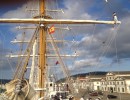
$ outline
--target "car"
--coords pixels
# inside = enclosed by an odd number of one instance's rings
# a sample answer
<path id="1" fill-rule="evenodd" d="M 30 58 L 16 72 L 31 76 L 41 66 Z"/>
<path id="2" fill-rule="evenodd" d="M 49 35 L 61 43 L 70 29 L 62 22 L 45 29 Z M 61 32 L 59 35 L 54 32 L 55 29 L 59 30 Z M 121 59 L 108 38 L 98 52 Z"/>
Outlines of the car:
<path id="1" fill-rule="evenodd" d="M 93 92 L 88 95 L 92 96 L 98 96 L 98 93 L 97 92 Z"/>
<path id="2" fill-rule="evenodd" d="M 98 93 L 99 95 L 103 95 L 103 92 L 102 91 L 98 91 Z"/>
<path id="3" fill-rule="evenodd" d="M 117 98 L 117 96 L 113 95 L 107 95 L 108 99 L 115 98 Z"/>

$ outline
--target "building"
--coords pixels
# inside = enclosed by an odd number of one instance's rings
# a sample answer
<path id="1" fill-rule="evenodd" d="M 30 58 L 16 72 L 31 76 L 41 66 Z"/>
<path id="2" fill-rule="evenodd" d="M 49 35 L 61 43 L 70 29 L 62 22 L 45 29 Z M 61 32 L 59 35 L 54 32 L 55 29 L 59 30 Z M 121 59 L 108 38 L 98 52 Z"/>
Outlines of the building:
<path id="1" fill-rule="evenodd" d="M 93 90 L 101 90 L 101 78 L 105 76 L 102 75 L 88 75 L 85 77 L 77 77 L 74 83 L 73 84 L 74 87 L 78 89 L 82 89 Z"/>
<path id="2" fill-rule="evenodd" d="M 77 78 L 73 84 L 75 88 L 80 89 L 87 89 L 88 85 L 88 81 L 87 83 L 88 80 L 84 77 L 77 77 Z"/>
<path id="3" fill-rule="evenodd" d="M 121 93 L 130 93 L 130 71 L 123 71 L 121 72 L 108 72 L 106 75 L 106 77 L 101 79 L 101 85 L 102 91 L 116 92 Z"/>
<path id="4" fill-rule="evenodd" d="M 85 77 L 77 77 L 77 80 L 76 78 L 74 85 L 75 83 L 75 87 L 77 87 L 79 89 L 86 89 L 91 91 L 94 90 L 98 91 L 98 90 L 111 92 L 112 94 L 112 92 L 125 93 L 130 93 L 130 71 L 123 71 L 119 72 L 109 72 L 103 75 L 88 75 Z"/>
<path id="5" fill-rule="evenodd" d="M 105 78 L 105 75 L 90 75 L 85 77 L 88 77 L 89 83 L 88 82 L 89 86 L 88 85 L 89 89 L 90 90 L 101 90 L 101 80 L 104 76 Z"/>

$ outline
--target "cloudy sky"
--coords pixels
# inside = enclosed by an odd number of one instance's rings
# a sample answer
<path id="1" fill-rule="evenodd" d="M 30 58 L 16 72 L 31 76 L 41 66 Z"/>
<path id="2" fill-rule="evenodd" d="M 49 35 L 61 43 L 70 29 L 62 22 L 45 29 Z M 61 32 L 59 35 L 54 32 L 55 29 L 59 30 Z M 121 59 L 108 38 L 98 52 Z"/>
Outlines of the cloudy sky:
<path id="1" fill-rule="evenodd" d="M 130 70 L 130 41 L 129 36 L 130 38 L 130 32 L 129 28 L 130 24 L 130 0 L 107 0 L 108 2 L 105 0 L 47 0 L 46 5 L 47 9 L 63 9 L 64 13 L 60 12 L 48 12 L 46 13 L 54 18 L 73 19 L 78 19 L 109 20 L 113 20 L 112 15 L 113 12 L 116 12 L 118 19 L 122 22 L 121 25 L 62 25 L 59 27 L 68 27 L 72 30 L 62 30 L 62 35 L 58 35 L 61 33 L 61 30 L 56 30 L 56 33 L 52 36 L 59 39 L 70 40 L 73 42 L 66 42 L 63 44 L 59 44 L 59 48 L 62 54 L 76 54 L 80 56 L 69 59 L 64 59 L 66 64 L 71 71 L 72 74 L 89 72 L 94 71 L 126 71 Z M 18 52 L 18 45 L 11 44 L 10 41 L 16 39 L 14 38 L 20 39 L 23 32 L 27 33 L 26 35 L 26 39 L 29 39 L 33 31 L 27 30 L 18 30 L 14 27 L 19 26 L 28 26 L 30 25 L 18 24 L 0 24 L 0 57 L 1 55 L 0 62 L 0 78 L 11 78 L 14 69 L 16 65 L 16 59 L 5 58 L 5 55 L 11 53 L 11 52 L 16 53 Z M 0 2 L 0 18 L 30 18 L 39 12 L 30 12 L 26 9 L 38 9 L 38 2 L 35 0 L 30 1 L 26 0 L 12 0 L 5 0 Z M 51 64 L 56 61 L 52 59 Z"/>

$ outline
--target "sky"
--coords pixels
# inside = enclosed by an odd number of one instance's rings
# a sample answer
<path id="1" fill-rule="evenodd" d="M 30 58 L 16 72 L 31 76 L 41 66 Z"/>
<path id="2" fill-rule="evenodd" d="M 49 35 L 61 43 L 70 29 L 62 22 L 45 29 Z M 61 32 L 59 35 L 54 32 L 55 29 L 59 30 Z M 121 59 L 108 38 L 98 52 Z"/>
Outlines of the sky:
<path id="1" fill-rule="evenodd" d="M 64 54 L 75 54 L 75 51 L 78 56 L 74 58 L 70 59 L 70 58 L 64 60 L 66 64 L 70 70 L 72 74 L 83 73 L 95 71 L 130 71 L 130 32 L 129 28 L 130 24 L 130 0 L 107 0 L 108 2 L 105 0 L 47 0 L 46 5 L 47 3 L 46 9 L 63 9 L 64 13 L 60 12 L 48 12 L 46 13 L 54 18 L 67 19 L 80 19 L 91 20 L 89 19 L 96 20 L 113 20 L 112 13 L 116 12 L 118 18 L 122 23 L 119 25 L 62 25 L 59 27 L 68 27 L 72 30 L 62 30 L 62 35 L 59 36 L 60 30 L 56 30 L 56 34 L 52 35 L 58 39 L 72 40 L 71 44 L 66 42 L 63 44 L 59 45 L 60 52 Z M 27 30 L 18 30 L 14 27 L 19 26 L 30 26 L 30 24 L 24 25 L 26 24 L 0 24 L 0 57 L 1 55 L 0 62 L 0 78 L 11 78 L 14 71 L 17 63 L 17 59 L 6 58 L 5 55 L 12 53 L 18 53 L 18 44 L 11 44 L 10 41 L 14 40 L 16 36 L 18 40 L 22 37 L 23 32 L 27 33 L 25 38 L 26 40 L 30 39 L 33 31 Z M 0 1 L 0 18 L 30 18 L 39 12 L 30 12 L 26 9 L 38 9 L 38 2 L 35 0 L 10 0 Z M 52 64 L 57 60 L 52 60 L 51 63 Z"/>

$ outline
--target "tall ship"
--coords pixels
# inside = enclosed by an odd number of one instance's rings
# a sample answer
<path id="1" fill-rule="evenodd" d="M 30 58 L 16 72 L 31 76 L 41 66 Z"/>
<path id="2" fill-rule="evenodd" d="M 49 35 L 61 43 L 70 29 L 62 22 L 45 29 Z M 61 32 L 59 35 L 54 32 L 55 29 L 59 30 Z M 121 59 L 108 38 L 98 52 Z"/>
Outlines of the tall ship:
<path id="1" fill-rule="evenodd" d="M 76 99 L 77 91 L 75 87 L 73 86 L 71 78 L 71 68 L 73 68 L 73 62 L 74 59 L 78 59 L 79 55 L 77 51 L 80 47 L 80 44 L 77 42 L 79 38 L 78 39 L 78 34 L 74 34 L 74 30 L 72 32 L 74 25 L 79 31 L 81 26 L 84 27 L 84 33 L 87 29 L 86 26 L 89 25 L 98 25 L 98 24 L 111 26 L 114 27 L 119 24 L 122 22 L 118 21 L 115 11 L 113 14 L 111 20 L 90 20 L 79 18 L 81 19 L 70 18 L 72 19 L 62 19 L 64 16 L 64 10 L 57 8 L 53 7 L 54 2 L 57 6 L 58 2 L 63 2 L 59 0 L 28 0 L 29 4 L 32 4 L 29 2 L 33 2 L 33 5 L 30 5 L 31 7 L 30 9 L 28 4 L 25 8 L 25 6 L 22 7 L 24 7 L 27 14 L 31 14 L 31 17 L 27 18 L 0 18 L 0 24 L 3 25 L 3 23 L 16 24 L 19 26 L 15 27 L 19 30 L 24 30 L 24 31 L 20 37 L 22 39 L 16 39 L 16 38 L 12 41 L 11 42 L 15 44 L 18 44 L 20 48 L 18 53 L 14 55 L 14 54 L 7 55 L 7 57 L 16 58 L 17 56 L 17 62 L 13 76 L 12 80 L 5 85 L 6 89 L 6 91 L 0 95 L 0 100 L 65 100 Z M 65 82 L 61 84 L 57 82 L 59 78 L 64 78 Z M 28 39 L 24 36 L 30 32 L 32 33 L 28 35 Z M 73 9 L 74 10 L 76 14 L 76 9 L 78 10 L 78 8 Z M 106 0 L 102 1 L 105 2 L 109 2 Z M 71 64 L 72 64 L 71 66 L 67 66 Z M 74 0 L 70 1 L 70 2 L 74 1 L 75 2 Z M 60 14 L 58 13 L 62 13 L 62 15 Z M 58 79 L 56 78 L 59 77 Z"/>

